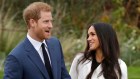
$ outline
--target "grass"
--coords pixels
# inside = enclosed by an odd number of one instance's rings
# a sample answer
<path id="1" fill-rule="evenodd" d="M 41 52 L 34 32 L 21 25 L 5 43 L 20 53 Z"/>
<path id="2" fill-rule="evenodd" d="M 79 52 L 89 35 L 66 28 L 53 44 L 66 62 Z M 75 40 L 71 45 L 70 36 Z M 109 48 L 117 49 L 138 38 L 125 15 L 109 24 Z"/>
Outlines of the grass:
<path id="1" fill-rule="evenodd" d="M 129 67 L 128 70 L 128 78 L 131 79 L 140 79 L 140 67 Z"/>
<path id="2" fill-rule="evenodd" d="M 3 73 L 4 72 L 0 71 L 0 79 L 3 79 Z"/>
<path id="3" fill-rule="evenodd" d="M 128 67 L 128 79 L 140 79 L 140 67 Z M 0 79 L 3 79 L 3 73 L 4 72 L 0 71 Z"/>

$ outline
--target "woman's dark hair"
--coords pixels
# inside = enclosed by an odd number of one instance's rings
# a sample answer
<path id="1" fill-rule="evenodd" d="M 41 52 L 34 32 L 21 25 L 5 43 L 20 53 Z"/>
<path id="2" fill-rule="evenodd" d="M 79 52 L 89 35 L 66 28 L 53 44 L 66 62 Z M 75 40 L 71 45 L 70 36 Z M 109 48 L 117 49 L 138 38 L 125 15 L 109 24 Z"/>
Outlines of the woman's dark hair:
<path id="1" fill-rule="evenodd" d="M 119 79 L 116 72 L 118 72 L 119 77 L 121 78 L 121 72 L 118 60 L 120 52 L 119 45 L 117 38 L 116 32 L 114 30 L 110 24 L 104 23 L 94 23 L 96 24 L 92 24 L 88 29 L 91 27 L 94 27 L 95 30 L 100 44 L 100 47 L 102 51 L 104 58 L 101 64 L 102 68 L 102 70 L 99 75 L 99 77 L 102 73 L 105 78 L 106 79 Z M 89 59 L 93 59 L 90 61 L 92 61 L 91 70 L 89 74 L 87 75 L 86 79 L 91 79 L 92 75 L 94 71 L 98 65 L 98 63 L 96 61 L 95 56 L 96 50 L 89 51 L 89 45 L 87 41 L 87 45 L 85 50 L 84 53 L 83 51 L 84 55 L 81 61 L 79 61 L 79 63 L 82 62 L 84 62 Z M 88 34 L 87 37 L 88 39 Z"/>

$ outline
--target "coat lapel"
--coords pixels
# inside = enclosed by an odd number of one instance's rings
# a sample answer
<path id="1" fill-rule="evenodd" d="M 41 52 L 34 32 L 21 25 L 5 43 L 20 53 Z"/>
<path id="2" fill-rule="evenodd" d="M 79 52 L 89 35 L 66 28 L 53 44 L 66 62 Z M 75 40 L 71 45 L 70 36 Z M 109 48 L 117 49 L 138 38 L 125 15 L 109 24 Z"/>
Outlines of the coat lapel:
<path id="1" fill-rule="evenodd" d="M 46 41 L 46 43 L 48 47 L 48 49 L 50 56 L 52 68 L 54 79 L 57 79 L 57 67 L 58 69 L 57 64 L 57 60 L 55 56 L 56 55 L 55 52 L 54 46 L 48 41 Z"/>
<path id="2" fill-rule="evenodd" d="M 47 72 L 45 67 L 38 53 L 33 46 L 29 41 L 27 38 L 26 38 L 24 42 L 25 42 L 25 48 L 27 52 L 27 54 L 29 58 L 30 60 L 31 58 L 31 60 L 37 67 L 44 76 L 46 79 L 49 79 L 48 74 L 48 72 Z"/>

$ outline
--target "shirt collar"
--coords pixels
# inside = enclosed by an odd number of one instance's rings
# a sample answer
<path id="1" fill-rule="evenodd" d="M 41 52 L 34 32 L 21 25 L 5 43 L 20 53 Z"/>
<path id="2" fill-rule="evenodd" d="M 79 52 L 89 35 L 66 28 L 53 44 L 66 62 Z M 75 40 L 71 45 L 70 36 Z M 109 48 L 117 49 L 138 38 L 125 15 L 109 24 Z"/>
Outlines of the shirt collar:
<path id="1" fill-rule="evenodd" d="M 39 51 L 40 48 L 42 43 L 44 43 L 47 48 L 47 43 L 46 45 L 45 40 L 42 42 L 40 42 L 34 39 L 28 34 L 27 33 L 27 37 L 36 50 Z"/>

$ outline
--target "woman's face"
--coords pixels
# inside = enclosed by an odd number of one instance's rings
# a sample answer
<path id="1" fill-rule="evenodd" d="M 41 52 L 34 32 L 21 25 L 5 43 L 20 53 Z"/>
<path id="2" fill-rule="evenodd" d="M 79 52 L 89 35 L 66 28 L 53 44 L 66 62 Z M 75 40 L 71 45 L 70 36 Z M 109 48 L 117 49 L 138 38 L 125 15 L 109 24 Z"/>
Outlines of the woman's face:
<path id="1" fill-rule="evenodd" d="M 91 26 L 88 30 L 88 36 L 87 40 L 89 45 L 89 50 L 98 50 L 100 46 L 98 38 L 95 30 L 93 26 Z"/>

